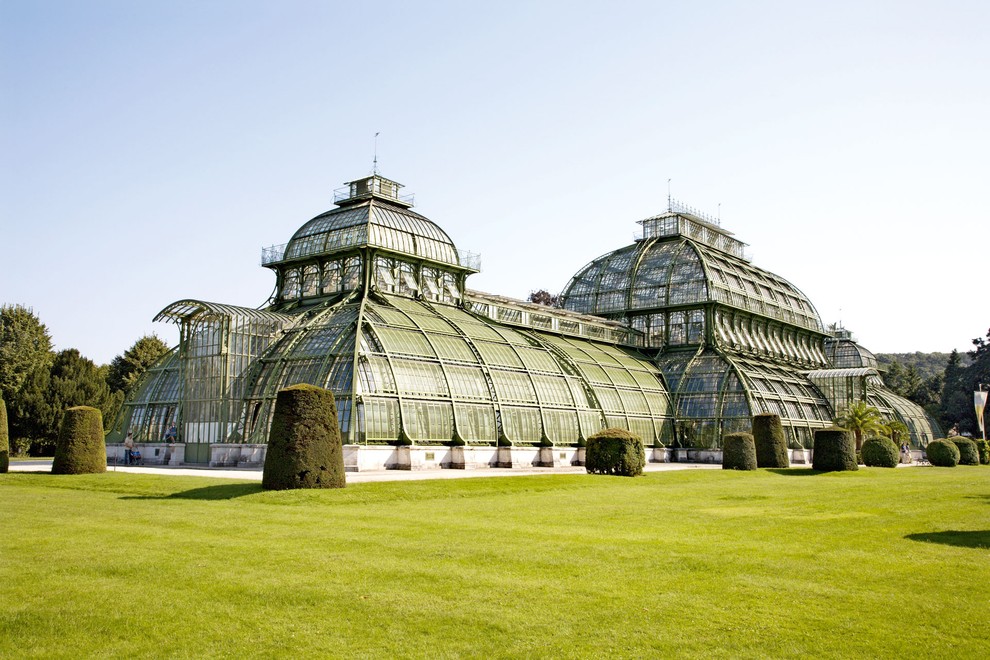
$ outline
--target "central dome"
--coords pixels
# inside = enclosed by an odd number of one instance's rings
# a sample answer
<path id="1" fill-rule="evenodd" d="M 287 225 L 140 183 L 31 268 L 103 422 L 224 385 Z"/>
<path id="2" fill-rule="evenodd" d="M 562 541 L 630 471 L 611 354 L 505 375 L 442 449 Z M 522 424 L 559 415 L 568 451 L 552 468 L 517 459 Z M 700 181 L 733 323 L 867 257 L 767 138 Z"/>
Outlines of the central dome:
<path id="1" fill-rule="evenodd" d="M 445 265 L 460 266 L 457 248 L 447 234 L 433 222 L 409 209 L 410 203 L 397 195 L 399 184 L 376 175 L 347 184 L 347 196 L 338 199 L 339 207 L 315 217 L 300 228 L 286 246 L 282 260 L 288 261 L 349 251 L 356 248 L 371 247 Z"/>

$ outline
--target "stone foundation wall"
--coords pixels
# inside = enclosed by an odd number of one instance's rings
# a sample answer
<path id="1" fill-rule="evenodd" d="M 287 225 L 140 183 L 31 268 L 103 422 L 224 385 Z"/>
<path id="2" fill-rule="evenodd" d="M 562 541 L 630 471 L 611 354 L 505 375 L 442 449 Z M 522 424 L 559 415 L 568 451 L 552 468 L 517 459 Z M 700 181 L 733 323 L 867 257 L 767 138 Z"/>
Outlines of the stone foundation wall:
<path id="1" fill-rule="evenodd" d="M 183 464 L 185 447 L 183 443 L 168 444 L 164 443 L 135 443 L 133 450 L 141 454 L 140 462 L 146 465 L 166 465 L 177 466 Z M 125 450 L 123 443 L 106 444 L 107 460 L 108 466 L 119 465 L 126 465 Z"/>

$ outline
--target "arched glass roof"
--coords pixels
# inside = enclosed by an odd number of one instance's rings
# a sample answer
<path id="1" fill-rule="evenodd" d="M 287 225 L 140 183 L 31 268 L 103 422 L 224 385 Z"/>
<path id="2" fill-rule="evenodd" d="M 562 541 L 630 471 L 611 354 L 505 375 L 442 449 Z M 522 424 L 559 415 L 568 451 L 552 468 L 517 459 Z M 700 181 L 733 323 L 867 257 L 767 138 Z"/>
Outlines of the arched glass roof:
<path id="1" fill-rule="evenodd" d="M 277 390 L 301 381 L 333 390 L 337 399 L 341 428 L 351 442 L 388 443 L 404 438 L 417 443 L 444 443 L 452 440 L 488 444 L 503 440 L 516 444 L 573 444 L 606 426 L 626 427 L 641 435 L 648 444 L 669 436 L 669 401 L 660 371 L 649 360 L 632 350 L 597 342 L 508 327 L 452 306 L 435 305 L 391 295 L 340 304 L 293 327 L 261 360 L 245 398 L 244 438 L 264 442 Z"/>
<path id="2" fill-rule="evenodd" d="M 564 289 L 562 300 L 565 308 L 582 313 L 610 315 L 696 303 L 717 302 L 822 333 L 823 327 L 817 312 L 808 298 L 785 279 L 759 268 L 740 258 L 682 237 L 643 240 L 600 257 L 581 269 Z"/>
<path id="3" fill-rule="evenodd" d="M 299 229 L 286 246 L 282 259 L 286 261 L 350 250 L 354 248 L 368 246 L 449 265 L 459 266 L 458 252 L 449 236 L 430 220 L 404 207 L 374 197 L 361 203 L 331 210 L 312 219 Z"/>
<path id="4" fill-rule="evenodd" d="M 734 431 L 750 431 L 752 416 L 759 413 L 779 414 L 791 447 L 812 447 L 813 430 L 831 425 L 832 412 L 828 402 L 814 386 L 799 372 L 784 365 L 738 356 L 723 355 L 715 351 L 694 352 L 681 350 L 663 354 L 658 361 L 666 377 L 676 409 L 678 441 L 684 447 L 720 447 L 723 434 Z"/>

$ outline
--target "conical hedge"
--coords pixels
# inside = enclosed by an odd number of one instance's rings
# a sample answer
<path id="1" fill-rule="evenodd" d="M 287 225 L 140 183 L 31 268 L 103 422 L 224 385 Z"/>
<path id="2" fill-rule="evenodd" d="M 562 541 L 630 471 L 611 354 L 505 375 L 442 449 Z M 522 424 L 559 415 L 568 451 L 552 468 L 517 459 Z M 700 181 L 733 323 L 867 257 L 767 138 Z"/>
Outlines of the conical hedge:
<path id="1" fill-rule="evenodd" d="M 757 454 L 753 435 L 742 432 L 726 434 L 723 438 L 723 452 L 722 469 L 757 470 Z"/>
<path id="2" fill-rule="evenodd" d="M 752 428 L 755 446 L 757 466 L 761 468 L 788 468 L 790 464 L 786 440 L 779 415 L 773 414 L 759 414 L 753 417 Z"/>
<path id="3" fill-rule="evenodd" d="M 262 481 L 263 488 L 273 490 L 309 488 L 343 488 L 346 484 L 342 445 L 335 404 L 332 392 L 312 385 L 300 384 L 288 387 L 278 392 L 269 436 Z"/>
<path id="4" fill-rule="evenodd" d="M 4 473 L 8 472 L 9 466 L 9 445 L 8 424 L 6 408 L 4 400 L 0 397 L 0 473 Z"/>
<path id="5" fill-rule="evenodd" d="M 837 427 L 815 430 L 814 437 L 813 470 L 821 471 L 853 471 L 858 470 L 854 436 L 852 432 L 846 429 Z"/>
<path id="6" fill-rule="evenodd" d="M 59 433 L 51 473 L 56 474 L 76 474 L 101 473 L 106 471 L 106 451 L 101 410 L 86 406 L 79 406 L 66 409 Z"/>
<path id="7" fill-rule="evenodd" d="M 645 463 L 645 452 L 642 440 L 639 436 L 624 429 L 614 428 L 606 428 L 587 438 L 585 465 L 587 473 L 626 476 L 638 476 L 642 474 Z"/>

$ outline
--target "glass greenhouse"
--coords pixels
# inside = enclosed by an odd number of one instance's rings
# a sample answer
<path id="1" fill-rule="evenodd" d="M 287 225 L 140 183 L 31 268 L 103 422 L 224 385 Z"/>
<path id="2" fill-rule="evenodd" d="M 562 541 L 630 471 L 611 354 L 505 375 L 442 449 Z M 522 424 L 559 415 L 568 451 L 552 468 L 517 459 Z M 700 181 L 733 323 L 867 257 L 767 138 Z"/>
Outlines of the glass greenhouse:
<path id="1" fill-rule="evenodd" d="M 937 432 L 920 408 L 887 390 L 868 351 L 850 348 L 851 338 L 829 337 L 810 301 L 788 281 L 748 263 L 743 245 L 711 219 L 672 204 L 667 212 L 641 222 L 644 234 L 633 244 L 600 257 L 574 275 L 562 294 L 563 310 L 469 290 L 465 280 L 480 267 L 478 256 L 458 250 L 443 229 L 412 210 L 412 198 L 400 194 L 401 185 L 376 174 L 347 184 L 334 196 L 337 207 L 306 222 L 286 244 L 262 249 L 262 265 L 276 273 L 276 291 L 263 310 L 187 299 L 168 305 L 155 319 L 179 325 L 180 345 L 146 374 L 126 404 L 115 434 L 133 431 L 138 440 L 156 442 L 175 423 L 189 463 L 209 463 L 211 446 L 227 443 L 265 444 L 277 391 L 289 385 L 308 382 L 334 391 L 345 444 L 573 447 L 603 427 L 623 427 L 640 435 L 647 444 L 717 449 L 725 432 L 748 429 L 753 413 L 779 413 L 795 447 L 810 447 L 813 429 L 827 426 L 840 408 L 859 398 L 909 426 L 914 444 L 923 444 Z"/>
<path id="2" fill-rule="evenodd" d="M 903 421 L 911 431 L 911 442 L 921 446 L 938 434 L 937 426 L 920 407 L 884 388 L 873 354 L 854 343 L 843 329 L 829 336 L 809 298 L 785 279 L 752 265 L 744 253 L 746 245 L 721 228 L 719 221 L 671 200 L 666 212 L 639 222 L 644 230 L 634 244 L 605 254 L 584 267 L 573 277 L 561 295 L 563 306 L 571 311 L 602 316 L 643 332 L 646 352 L 655 356 L 673 400 L 677 445 L 687 447 L 718 447 L 725 432 L 749 430 L 751 417 L 758 413 L 779 414 L 792 448 L 811 448 L 814 430 L 829 426 L 839 411 L 858 398 L 876 406 L 887 419 Z M 852 377 L 856 385 L 849 390 L 833 386 Z M 866 368 L 851 377 L 846 367 Z"/>

